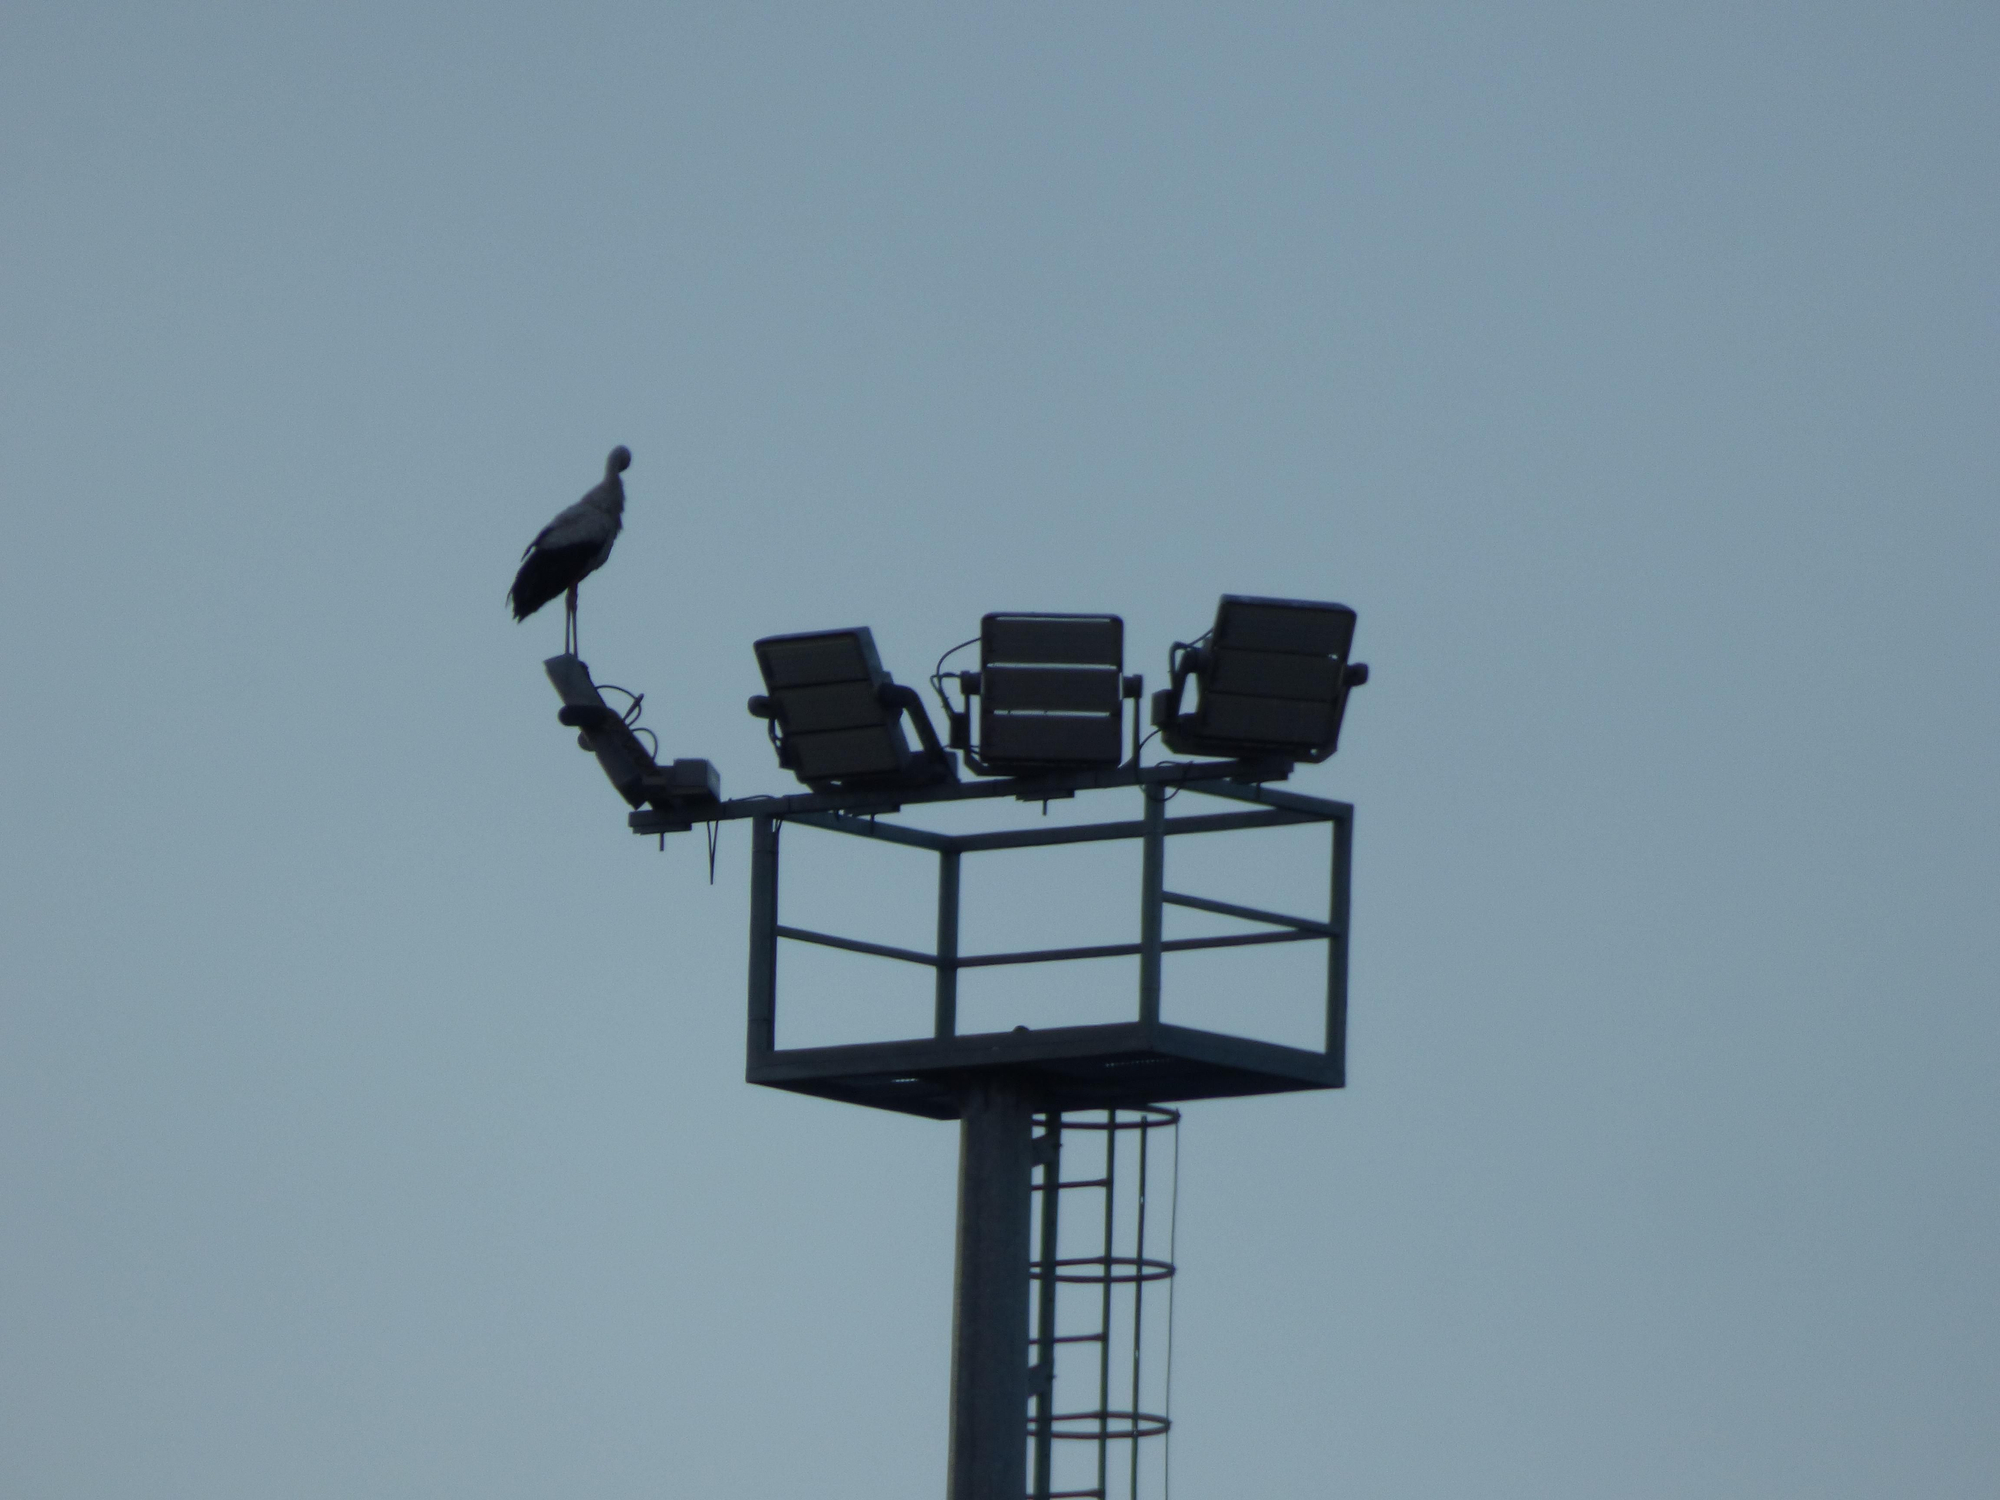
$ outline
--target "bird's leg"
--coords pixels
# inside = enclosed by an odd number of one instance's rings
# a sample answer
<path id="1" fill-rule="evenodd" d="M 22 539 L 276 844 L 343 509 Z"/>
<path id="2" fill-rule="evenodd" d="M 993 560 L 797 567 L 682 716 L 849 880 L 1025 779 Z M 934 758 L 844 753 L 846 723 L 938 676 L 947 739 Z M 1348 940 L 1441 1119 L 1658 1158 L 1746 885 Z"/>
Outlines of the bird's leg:
<path id="1" fill-rule="evenodd" d="M 570 654 L 574 655 L 578 653 L 579 644 L 577 626 L 578 589 L 572 584 L 566 591 L 565 600 L 565 650 Z"/>

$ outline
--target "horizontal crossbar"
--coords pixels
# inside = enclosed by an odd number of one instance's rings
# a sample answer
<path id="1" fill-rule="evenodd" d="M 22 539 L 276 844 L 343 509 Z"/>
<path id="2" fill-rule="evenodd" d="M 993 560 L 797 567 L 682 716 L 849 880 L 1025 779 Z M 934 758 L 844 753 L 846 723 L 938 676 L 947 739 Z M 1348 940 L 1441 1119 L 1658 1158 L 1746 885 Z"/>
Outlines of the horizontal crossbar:
<path id="1" fill-rule="evenodd" d="M 787 821 L 825 830 L 940 852 L 972 852 L 1142 838 L 1145 824 L 1139 820 L 998 831 L 992 833 L 955 836 L 873 818 L 834 813 L 793 814 Z M 1255 812 L 1204 814 L 1165 819 L 1166 835 L 1229 831 L 1332 821 L 1324 815 L 1275 808 Z"/>
<path id="2" fill-rule="evenodd" d="M 919 786 L 797 793 L 787 796 L 754 796 L 719 802 L 690 802 L 662 810 L 643 808 L 631 814 L 627 822 L 634 832 L 645 834 L 685 831 L 695 824 L 756 817 L 795 819 L 802 815 L 835 812 L 863 815 L 898 812 L 904 805 L 1010 797 L 1030 801 L 1077 791 L 1137 786 L 1176 787 L 1223 798 L 1300 812 L 1313 820 L 1340 821 L 1352 816 L 1351 805 L 1279 790 L 1262 785 L 1262 779 L 1286 774 L 1290 767 L 1281 760 L 1171 762 L 1139 768 L 1130 765 L 1035 776 L 927 783 Z"/>
<path id="3" fill-rule="evenodd" d="M 974 968 L 1093 958 L 1138 956 L 1142 951 L 1142 944 L 1128 943 L 983 955 L 962 956 L 949 964 L 932 954 L 778 924 L 776 931 L 780 937 L 862 954 L 895 959 L 931 967 Z M 1271 932 L 1169 940 L 1160 945 L 1162 953 L 1322 939 L 1331 933 L 1302 930 Z"/>
<path id="4" fill-rule="evenodd" d="M 796 814 L 785 820 L 817 828 L 946 853 L 956 846 L 957 840 L 952 836 L 904 824 L 882 821 L 872 817 L 825 812 Z"/>
<path id="5" fill-rule="evenodd" d="M 1302 933 L 1331 937 L 1336 935 L 1335 929 L 1327 923 L 1199 897 L 1163 891 L 1161 899 L 1167 904 L 1294 929 Z"/>
<path id="6" fill-rule="evenodd" d="M 1143 950 L 1140 943 L 1120 944 L 963 957 L 957 961 L 957 968 L 968 968 L 1089 958 L 1138 956 Z M 1193 951 L 1200 949 L 1246 946 L 1314 939 L 1320 935 L 1293 931 L 1172 940 L 1160 943 L 1161 952 Z"/>
<path id="7" fill-rule="evenodd" d="M 936 967 L 939 961 L 938 956 L 892 946 L 872 943 L 778 924 L 776 931 L 780 937 L 862 954 L 896 959 Z"/>
<path id="8" fill-rule="evenodd" d="M 956 837 L 951 846 L 961 852 L 1037 847 L 1084 842 L 1141 838 L 1144 834 L 1143 820 L 1127 820 L 1097 824 L 1039 829 L 1010 830 Z M 1207 814 L 1165 819 L 1165 834 L 1172 835 L 1291 825 L 1305 822 L 1328 821 L 1324 816 L 1274 809 L 1264 812 Z"/>

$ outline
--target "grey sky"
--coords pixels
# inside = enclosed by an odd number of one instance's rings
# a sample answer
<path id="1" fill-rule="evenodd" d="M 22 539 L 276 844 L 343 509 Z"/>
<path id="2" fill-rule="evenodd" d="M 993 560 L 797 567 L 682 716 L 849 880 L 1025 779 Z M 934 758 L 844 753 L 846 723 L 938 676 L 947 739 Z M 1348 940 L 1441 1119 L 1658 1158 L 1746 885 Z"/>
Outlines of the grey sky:
<path id="1" fill-rule="evenodd" d="M 1989 1497 L 2000 1483 L 1995 708 L 2000 26 L 1990 6 L 757 7 L 99 6 L 16 0 L 0 23 L 0 462 L 7 512 L 0 898 L 0 1492 L 39 1500 L 938 1494 L 942 1475 L 953 1130 L 750 1089 L 740 1081 L 745 839 L 727 834 L 712 891 L 695 840 L 655 851 L 553 719 L 554 614 L 514 627 L 501 602 L 522 544 L 629 443 L 627 535 L 584 599 L 582 652 L 601 676 L 641 688 L 670 753 L 710 755 L 733 793 L 785 788 L 744 702 L 758 634 L 868 622 L 904 682 L 996 608 L 1115 609 L 1150 681 L 1225 590 L 1345 600 L 1373 668 L 1338 757 L 1297 784 L 1359 806 L 1349 1090 L 1191 1108 L 1184 1139 L 1174 1481 L 1185 1496 Z M 822 1007 L 885 1007 L 866 968 L 830 970 Z"/>

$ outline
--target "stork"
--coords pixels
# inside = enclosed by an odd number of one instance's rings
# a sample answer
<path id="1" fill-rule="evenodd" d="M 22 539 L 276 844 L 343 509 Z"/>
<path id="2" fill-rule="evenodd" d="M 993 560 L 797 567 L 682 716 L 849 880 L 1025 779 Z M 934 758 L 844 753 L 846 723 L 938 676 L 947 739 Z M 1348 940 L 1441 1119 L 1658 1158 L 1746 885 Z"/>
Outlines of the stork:
<path id="1" fill-rule="evenodd" d="M 577 648 L 576 614 L 579 583 L 606 561 L 622 525 L 624 493 L 620 475 L 631 463 L 630 451 L 622 445 L 614 448 L 607 458 L 603 480 L 544 527 L 524 551 L 523 560 L 508 596 L 516 621 L 524 620 L 559 594 L 565 594 L 565 653 L 574 654 Z"/>

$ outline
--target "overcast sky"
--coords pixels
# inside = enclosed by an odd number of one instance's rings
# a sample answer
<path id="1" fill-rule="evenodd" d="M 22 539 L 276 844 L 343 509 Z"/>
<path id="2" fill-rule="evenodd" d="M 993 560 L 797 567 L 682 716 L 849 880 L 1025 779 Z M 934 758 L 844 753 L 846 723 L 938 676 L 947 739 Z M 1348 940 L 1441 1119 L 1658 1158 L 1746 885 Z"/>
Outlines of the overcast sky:
<path id="1" fill-rule="evenodd" d="M 629 444 L 627 534 L 584 596 L 582 652 L 600 676 L 642 690 L 667 754 L 710 756 L 733 795 L 788 789 L 744 703 L 760 634 L 867 623 L 906 683 L 993 609 L 1116 610 L 1150 685 L 1227 591 L 1346 601 L 1371 666 L 1337 757 L 1292 784 L 1358 806 L 1348 1089 L 1190 1107 L 1183 1131 L 1172 1479 L 1183 1497 L 1991 1497 L 2000 1487 L 1996 582 L 2000 582 L 2000 17 L 1990 5 L 742 6 L 128 5 L 12 0 L 0 21 L 0 629 L 0 942 L 0 1492 L 30 1500 L 528 1500 L 554 1496 L 935 1497 L 943 1487 L 955 1127 L 749 1088 L 741 1079 L 747 837 L 649 843 L 552 713 L 556 612 L 514 626 L 502 602 L 522 545 Z M 1137 905 L 1115 868 L 1054 864 L 981 892 L 991 931 L 1128 933 Z M 800 1024 L 921 1031 L 876 965 L 845 959 L 787 968 Z M 924 898 L 899 867 L 808 861 L 786 910 L 890 930 Z M 1169 1014 L 1283 1027 L 1259 979 L 1170 970 Z M 1291 854 L 1214 872 L 1280 901 L 1319 864 Z"/>

